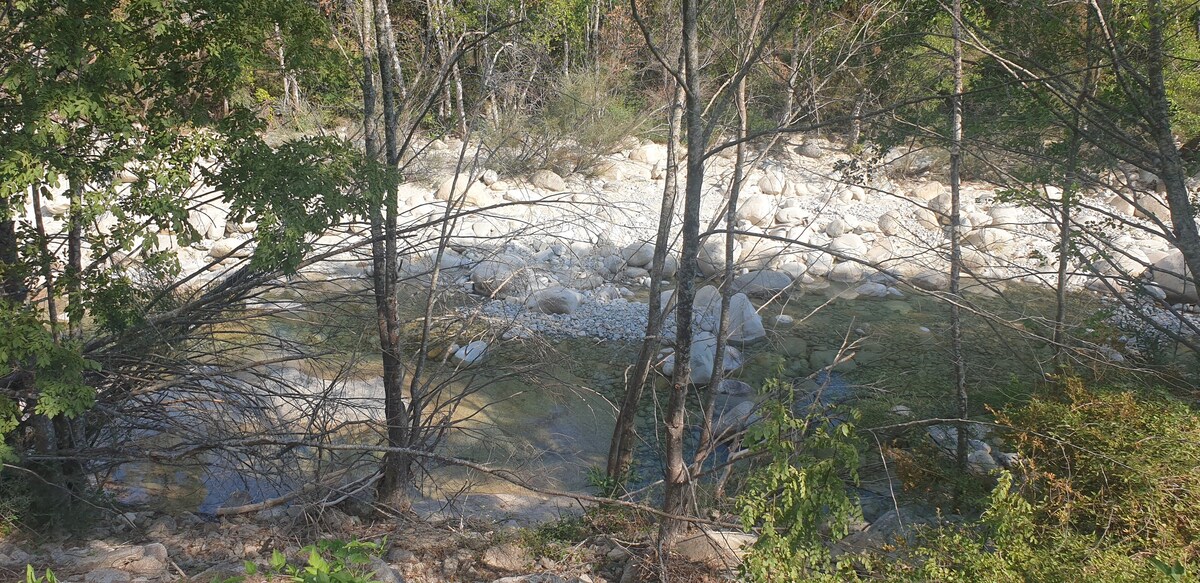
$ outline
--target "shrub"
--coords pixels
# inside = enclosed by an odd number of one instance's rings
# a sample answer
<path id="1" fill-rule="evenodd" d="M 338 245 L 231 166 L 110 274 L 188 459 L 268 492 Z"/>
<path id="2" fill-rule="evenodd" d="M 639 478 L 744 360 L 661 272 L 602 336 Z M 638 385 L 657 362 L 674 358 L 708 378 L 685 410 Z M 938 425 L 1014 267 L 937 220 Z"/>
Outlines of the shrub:
<path id="1" fill-rule="evenodd" d="M 790 409 L 795 400 L 793 388 L 780 389 L 777 381 L 769 381 L 764 391 L 779 394 L 779 398 L 769 398 L 761 408 L 763 419 L 752 428 L 746 439 L 751 448 L 766 458 L 765 464 L 752 470 L 737 500 L 737 507 L 746 529 L 757 528 L 761 535 L 744 559 L 743 574 L 751 581 L 798 581 L 839 580 L 847 576 L 848 562 L 834 563 L 825 538 L 831 535 L 835 540 L 846 535 L 851 521 L 860 517 L 860 507 L 848 488 L 858 482 L 858 450 L 851 423 L 835 423 L 818 412 L 797 418 Z"/>
<path id="2" fill-rule="evenodd" d="M 285 555 L 277 550 L 273 552 L 265 572 L 267 576 L 282 575 L 297 583 L 375 583 L 369 566 L 383 551 L 387 544 L 355 540 L 349 542 L 338 540 L 322 540 L 313 545 L 305 546 L 302 551 L 308 553 L 305 566 L 298 566 L 289 564 Z M 258 566 L 248 561 L 245 566 L 248 575 L 258 575 Z"/>
<path id="3" fill-rule="evenodd" d="M 1024 489 L 1030 498 L 1041 500 L 1042 520 L 1049 526 L 1100 536 L 1126 544 L 1140 551 L 1156 552 L 1163 549 L 1180 549 L 1190 561 L 1200 558 L 1200 417 L 1181 402 L 1162 396 L 1140 397 L 1131 392 L 1088 392 L 1079 379 L 1068 379 L 1063 382 L 1064 400 L 1038 399 L 1011 413 L 997 415 L 1000 421 L 1016 428 L 1016 443 L 1023 459 Z"/>
<path id="4" fill-rule="evenodd" d="M 621 75 L 604 71 L 587 71 L 576 73 L 559 81 L 554 92 L 537 112 L 511 111 L 501 113 L 497 126 L 484 133 L 483 142 L 490 155 L 487 166 L 505 175 L 518 175 L 545 168 L 567 173 L 589 169 L 604 155 L 613 151 L 624 138 L 636 132 L 644 118 L 630 104 L 621 89 L 624 85 Z"/>
<path id="5" fill-rule="evenodd" d="M 1200 416 L 1181 403 L 1166 396 L 1141 396 L 1128 391 L 1088 391 L 1079 379 L 1064 379 L 1060 398 L 1040 398 L 1012 411 L 998 414 L 998 420 L 1014 428 L 1013 438 L 1022 460 L 1016 475 L 1002 474 L 977 525 L 949 526 L 926 532 L 917 546 L 904 550 L 900 560 L 889 561 L 880 575 L 889 580 L 912 581 L 1015 582 L 1022 581 L 1087 581 L 1100 582 L 1194 580 L 1200 572 L 1200 467 Z"/>

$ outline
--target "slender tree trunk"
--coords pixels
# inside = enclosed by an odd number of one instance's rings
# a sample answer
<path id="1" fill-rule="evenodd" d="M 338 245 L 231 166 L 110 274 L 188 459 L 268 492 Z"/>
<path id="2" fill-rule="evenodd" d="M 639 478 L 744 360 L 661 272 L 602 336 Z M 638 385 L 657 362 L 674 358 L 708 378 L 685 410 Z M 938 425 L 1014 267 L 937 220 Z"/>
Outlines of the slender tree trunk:
<path id="1" fill-rule="evenodd" d="M 71 338 L 81 339 L 83 334 L 84 301 L 82 291 L 82 233 L 83 213 L 82 200 L 84 181 L 79 175 L 70 178 L 69 190 L 70 204 L 68 215 L 68 254 L 65 274 L 68 297 L 68 333 Z"/>
<path id="2" fill-rule="evenodd" d="M 32 201 L 34 208 L 35 227 L 38 237 L 38 250 L 40 257 L 42 275 L 45 281 L 47 312 L 52 337 L 56 343 L 60 340 L 58 313 L 53 266 L 53 256 L 49 247 L 49 240 L 46 233 L 43 214 L 41 207 L 41 185 L 36 185 L 33 189 Z"/>
<path id="3" fill-rule="evenodd" d="M 966 372 L 962 344 L 962 325 L 960 309 L 961 294 L 960 289 L 962 255 L 960 238 L 961 220 L 962 111 L 963 80 L 961 26 L 961 0 L 953 0 L 951 30 L 953 42 L 952 57 L 954 92 L 951 97 L 950 142 L 950 167 L 951 211 L 950 240 L 951 247 L 950 276 L 950 287 L 951 303 L 950 308 L 951 346 L 959 423 L 957 427 L 956 461 L 960 471 L 965 472 L 967 467 L 967 432 L 968 396 L 965 376 Z M 955 511 L 961 511 L 962 488 L 958 487 L 955 492 L 954 501 Z"/>
<path id="4" fill-rule="evenodd" d="M 737 136 L 739 140 L 735 152 L 735 163 L 725 220 L 726 226 L 724 257 L 724 271 L 720 289 L 721 302 L 713 366 L 702 409 L 701 430 L 696 453 L 692 465 L 692 473 L 697 473 L 702 469 L 703 463 L 715 447 L 712 431 L 715 401 L 717 390 L 724 379 L 724 357 L 727 350 L 729 332 L 729 309 L 733 291 L 735 258 L 734 253 L 736 239 L 734 233 L 737 220 L 737 207 L 744 178 L 744 166 L 746 162 L 746 145 L 744 140 L 748 134 L 748 114 L 746 96 L 746 80 L 743 76 L 737 84 L 734 99 L 739 122 Z M 746 30 L 747 44 L 743 49 L 742 66 L 746 65 L 758 33 L 765 1 L 759 0 L 750 16 L 749 26 Z"/>
<path id="5" fill-rule="evenodd" d="M 15 221 L 10 218 L 13 213 L 8 200 L 0 197 L 0 298 L 14 304 L 20 304 L 25 298 L 23 279 L 20 274 Z"/>
<path id="6" fill-rule="evenodd" d="M 706 144 L 705 127 L 702 112 L 705 105 L 700 92 L 698 41 L 697 34 L 698 0 L 682 0 L 682 30 L 685 90 L 685 122 L 688 150 L 682 234 L 682 253 L 676 302 L 677 328 L 674 376 L 665 422 L 666 444 L 664 478 L 664 512 L 674 515 L 682 515 L 686 509 L 690 478 L 683 456 L 686 397 L 690 381 L 693 304 L 695 293 L 694 284 L 698 269 L 700 206 L 704 172 L 703 154 Z M 665 549 L 671 548 L 685 526 L 680 520 L 664 519 L 660 529 L 660 545 Z"/>
<path id="7" fill-rule="evenodd" d="M 1072 115 L 1071 135 L 1068 146 L 1065 182 L 1059 208 L 1059 236 L 1058 249 L 1059 259 L 1057 276 L 1056 309 L 1052 341 L 1055 353 L 1054 360 L 1056 368 L 1061 369 L 1066 365 L 1065 335 L 1068 273 L 1072 212 L 1072 202 L 1080 185 L 1078 174 L 1079 160 L 1085 128 L 1081 124 L 1087 123 L 1082 119 L 1081 112 L 1086 100 L 1092 92 L 1093 80 L 1091 50 L 1087 50 L 1088 64 Z M 1089 12 L 1087 28 L 1087 48 L 1091 49 L 1092 19 Z"/>
<path id="8" fill-rule="evenodd" d="M 408 447 L 407 409 L 404 400 L 404 369 L 401 359 L 400 328 L 397 297 L 398 275 L 396 238 L 398 205 L 396 188 L 390 186 L 383 191 L 383 209 L 372 209 L 373 261 L 377 322 L 383 365 L 384 405 L 388 446 Z M 389 49 L 392 32 L 386 0 L 372 0 L 374 22 L 376 63 L 379 74 L 384 118 L 384 153 L 387 166 L 395 170 L 399 165 L 399 110 L 395 58 Z M 402 505 L 406 501 L 405 490 L 411 480 L 411 457 L 397 452 L 387 452 L 383 460 L 383 475 L 377 490 L 379 501 L 391 505 Z M 367 62 L 364 74 L 364 111 L 374 112 L 373 66 Z M 364 56 L 371 52 L 364 49 Z"/>
<path id="9" fill-rule="evenodd" d="M 606 472 L 610 480 L 617 481 L 625 478 L 633 460 L 633 452 L 636 441 L 636 419 L 644 388 L 648 382 L 653 360 L 660 346 L 663 320 L 663 308 L 661 300 L 664 267 L 669 253 L 677 194 L 677 179 L 678 171 L 677 146 L 682 119 L 683 101 L 683 87 L 675 85 L 668 131 L 667 152 L 663 194 L 655 243 L 655 249 L 651 273 L 648 320 L 646 333 L 633 368 L 633 373 L 627 384 L 615 425 L 608 456 Z"/>

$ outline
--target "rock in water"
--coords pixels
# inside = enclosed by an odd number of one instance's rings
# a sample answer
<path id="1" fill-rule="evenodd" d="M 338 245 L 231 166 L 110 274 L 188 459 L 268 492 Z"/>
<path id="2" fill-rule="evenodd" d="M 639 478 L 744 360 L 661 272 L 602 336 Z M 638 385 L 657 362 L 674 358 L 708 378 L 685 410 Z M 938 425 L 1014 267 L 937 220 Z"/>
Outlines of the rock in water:
<path id="1" fill-rule="evenodd" d="M 855 283 L 862 280 L 864 276 L 864 270 L 860 264 L 852 262 L 842 262 L 836 264 L 830 272 L 828 278 L 832 281 L 847 283 Z"/>
<path id="2" fill-rule="evenodd" d="M 765 337 L 766 333 L 760 316 L 745 293 L 737 293 L 730 297 L 729 304 L 728 341 L 735 343 L 750 343 Z M 693 305 L 693 319 L 697 328 L 706 332 L 715 333 L 719 325 L 721 300 L 719 292 L 716 287 L 709 285 L 697 291 Z"/>
<path id="3" fill-rule="evenodd" d="M 786 273 L 772 270 L 757 270 L 740 275 L 735 278 L 733 289 L 752 297 L 761 298 L 768 298 L 785 291 L 794 283 L 792 277 Z"/>
<path id="4" fill-rule="evenodd" d="M 489 345 L 486 341 L 478 340 L 472 342 L 465 346 L 460 348 L 454 352 L 451 358 L 454 363 L 466 366 L 472 366 L 481 362 L 486 356 Z"/>
<path id="5" fill-rule="evenodd" d="M 712 378 L 713 369 L 716 353 L 716 336 L 704 330 L 696 333 L 692 341 L 690 359 L 691 368 L 690 383 L 695 384 L 707 384 Z M 735 347 L 726 345 L 723 361 L 723 368 L 725 372 L 731 372 L 743 366 L 741 354 Z M 673 374 L 676 356 L 672 354 L 663 361 L 663 373 L 669 376 Z"/>
<path id="6" fill-rule="evenodd" d="M 752 395 L 754 391 L 753 387 L 746 382 L 734 379 L 723 379 L 717 388 L 718 393 L 731 396 L 743 397 Z"/>

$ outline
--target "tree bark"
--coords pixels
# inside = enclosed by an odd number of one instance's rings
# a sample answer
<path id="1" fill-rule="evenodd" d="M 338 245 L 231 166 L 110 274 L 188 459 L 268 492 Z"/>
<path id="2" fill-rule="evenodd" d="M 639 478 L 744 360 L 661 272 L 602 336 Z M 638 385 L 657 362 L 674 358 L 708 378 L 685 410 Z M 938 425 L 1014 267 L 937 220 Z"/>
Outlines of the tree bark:
<path id="1" fill-rule="evenodd" d="M 1165 47 L 1163 33 L 1166 23 L 1165 9 L 1160 0 L 1148 0 L 1150 45 L 1148 53 L 1149 111 L 1150 128 L 1159 154 L 1158 161 L 1159 178 L 1163 181 L 1176 245 L 1183 255 L 1189 274 L 1178 274 L 1186 279 L 1190 276 L 1192 283 L 1200 286 L 1200 232 L 1197 228 L 1195 210 L 1188 196 L 1186 168 L 1173 134 L 1170 113 L 1171 107 L 1164 77 L 1164 66 Z"/>
<path id="2" fill-rule="evenodd" d="M 678 169 L 677 146 L 682 119 L 683 101 L 683 88 L 675 83 L 668 131 L 667 152 L 663 194 L 656 237 L 648 304 L 649 311 L 646 332 L 630 379 L 627 384 L 615 425 L 608 456 L 606 474 L 611 481 L 620 481 L 626 477 L 633 460 L 633 450 L 636 443 L 636 418 L 644 388 L 648 382 L 653 360 L 660 346 L 663 320 L 663 308 L 661 300 L 664 267 L 669 251 L 677 193 L 677 179 Z"/>
<path id="3" fill-rule="evenodd" d="M 700 206 L 704 169 L 703 154 L 706 145 L 705 126 L 702 113 L 705 104 L 700 93 L 698 42 L 697 36 L 698 0 L 682 0 L 682 28 L 685 93 L 685 107 L 684 111 L 688 150 L 682 233 L 682 253 L 676 302 L 677 328 L 674 374 L 665 422 L 666 444 L 664 478 L 664 513 L 681 516 L 686 510 L 690 476 L 683 458 L 683 443 L 686 397 L 690 382 L 693 301 L 695 294 L 694 283 L 698 269 Z M 685 526 L 680 520 L 664 519 L 660 528 L 660 547 L 670 549 Z"/>
<path id="4" fill-rule="evenodd" d="M 968 396 L 966 384 L 966 370 L 962 346 L 961 295 L 960 287 L 962 260 L 960 236 L 961 222 L 961 200 L 962 126 L 963 63 L 961 21 L 961 0 L 953 0 L 951 9 L 952 62 L 954 91 L 951 97 L 950 136 L 950 173 L 949 178 L 951 193 L 950 241 L 951 247 L 950 276 L 950 307 L 951 347 L 959 422 L 957 426 L 956 460 L 959 471 L 965 472 L 967 468 L 967 432 Z M 956 487 L 954 498 L 955 511 L 960 511 L 963 495 L 961 487 Z"/>
<path id="5" fill-rule="evenodd" d="M 382 244 L 373 242 L 374 287 L 383 369 L 384 405 L 388 446 L 408 447 L 407 409 L 404 400 L 404 368 L 401 359 L 400 326 L 398 310 L 397 221 L 398 205 L 396 189 L 389 185 L 383 192 L 383 209 L 372 211 L 372 233 L 377 242 L 382 235 Z M 389 169 L 397 169 L 400 161 L 399 144 L 400 137 L 398 95 L 395 56 L 389 49 L 392 32 L 387 0 L 373 0 L 375 43 L 382 98 L 384 123 L 383 131 L 385 162 Z M 385 504 L 402 505 L 408 500 L 404 492 L 411 480 L 411 456 L 390 450 L 383 458 L 383 475 L 377 488 L 378 499 Z M 367 75 L 374 76 L 369 69 Z"/>

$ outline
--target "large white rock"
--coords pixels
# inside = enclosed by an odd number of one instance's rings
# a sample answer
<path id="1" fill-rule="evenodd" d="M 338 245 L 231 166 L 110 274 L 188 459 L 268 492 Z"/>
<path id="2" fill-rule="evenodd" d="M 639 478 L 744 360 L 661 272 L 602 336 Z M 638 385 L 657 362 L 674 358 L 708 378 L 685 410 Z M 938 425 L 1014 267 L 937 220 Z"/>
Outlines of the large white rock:
<path id="1" fill-rule="evenodd" d="M 889 296 L 888 286 L 875 282 L 867 282 L 856 287 L 854 291 L 861 297 L 874 298 L 885 298 Z"/>
<path id="2" fill-rule="evenodd" d="M 189 211 L 188 218 L 188 223 L 203 238 L 214 240 L 220 239 L 224 236 L 229 211 L 222 202 L 212 202 L 200 205 L 196 208 Z"/>
<path id="3" fill-rule="evenodd" d="M 472 269 L 470 276 L 475 292 L 489 297 L 503 297 L 524 294 L 529 286 L 529 279 L 524 260 L 519 256 L 504 254 L 494 258 L 482 261 Z"/>
<path id="4" fill-rule="evenodd" d="M 465 366 L 471 366 L 482 362 L 486 356 L 489 345 L 486 341 L 476 340 L 463 347 L 459 348 L 452 354 L 451 359 L 454 363 Z"/>
<path id="5" fill-rule="evenodd" d="M 778 195 L 782 193 L 785 187 L 786 179 L 772 172 L 768 172 L 760 179 L 758 185 L 761 192 L 767 195 Z"/>
<path id="6" fill-rule="evenodd" d="M 840 255 L 848 256 L 858 258 L 864 258 L 867 252 L 868 248 L 863 240 L 858 234 L 848 233 L 837 237 L 832 240 L 828 248 L 835 256 Z"/>
<path id="7" fill-rule="evenodd" d="M 751 297 L 766 298 L 774 296 L 787 290 L 793 283 L 792 277 L 784 272 L 772 270 L 757 270 L 736 276 L 734 280 L 733 290 L 743 293 Z"/>
<path id="8" fill-rule="evenodd" d="M 538 170 L 531 175 L 530 182 L 536 187 L 555 192 L 560 192 L 566 189 L 566 184 L 562 177 L 550 170 Z"/>
<path id="9" fill-rule="evenodd" d="M 712 276 L 723 272 L 725 267 L 725 236 L 712 236 L 705 239 L 699 250 L 698 257 L 699 269 L 704 276 Z M 733 256 L 737 259 L 741 254 L 741 243 L 735 239 Z"/>
<path id="10" fill-rule="evenodd" d="M 706 384 L 711 380 L 716 353 L 716 338 L 713 334 L 706 331 L 697 331 L 693 336 L 689 361 L 691 366 L 690 382 L 694 384 Z M 741 367 L 743 363 L 740 351 L 732 346 L 726 346 L 723 359 L 723 370 L 728 373 L 736 370 Z M 676 355 L 672 354 L 665 359 L 662 366 L 663 373 L 669 376 L 674 373 Z"/>
<path id="11" fill-rule="evenodd" d="M 620 255 L 628 266 L 643 268 L 651 264 L 655 250 L 654 244 L 640 242 L 636 242 L 628 245 L 622 249 Z"/>
<path id="12" fill-rule="evenodd" d="M 878 228 L 885 236 L 893 236 L 901 232 L 903 228 L 900 214 L 895 210 L 882 214 L 878 220 Z"/>
<path id="13" fill-rule="evenodd" d="M 828 278 L 832 281 L 847 283 L 855 283 L 862 280 L 864 276 L 864 270 L 862 266 L 855 262 L 838 262 L 828 274 Z"/>
<path id="14" fill-rule="evenodd" d="M 250 257 L 253 253 L 254 248 L 252 243 L 241 247 L 247 240 L 232 238 L 221 238 L 213 243 L 209 251 L 209 256 L 214 259 L 219 260 L 231 257 L 238 258 L 243 258 Z"/>
<path id="15" fill-rule="evenodd" d="M 1170 301 L 1181 301 L 1189 303 L 1200 303 L 1196 288 L 1193 280 L 1194 274 L 1187 270 L 1182 251 L 1174 250 L 1155 262 L 1150 271 L 1152 280 L 1165 290 Z"/>
<path id="16" fill-rule="evenodd" d="M 728 314 L 728 329 L 727 338 L 730 342 L 749 343 L 764 338 L 766 334 L 761 318 L 745 293 L 736 293 L 730 296 Z M 693 304 L 693 319 L 697 328 L 715 334 L 719 325 L 721 300 L 719 290 L 710 284 L 697 291 Z"/>
<path id="17" fill-rule="evenodd" d="M 821 252 L 817 252 L 809 254 L 808 266 L 807 273 L 815 277 L 823 277 L 828 275 L 832 270 L 834 266 L 834 258 L 827 253 Z"/>
<path id="18" fill-rule="evenodd" d="M 563 287 L 554 287 L 533 292 L 526 301 L 526 307 L 534 309 L 546 314 L 570 314 L 575 312 L 578 308 L 582 297 L 574 290 Z"/>
<path id="19" fill-rule="evenodd" d="M 1019 208 L 1008 206 L 993 206 L 988 213 L 991 218 L 991 226 L 996 227 L 1003 227 L 1011 229 L 1022 222 L 1021 213 Z"/>
<path id="20" fill-rule="evenodd" d="M 803 208 L 795 207 L 788 207 L 782 208 L 775 213 L 775 220 L 778 224 L 791 226 L 794 225 L 805 225 L 811 220 L 811 213 Z"/>
<path id="21" fill-rule="evenodd" d="M 929 291 L 946 291 L 949 287 L 949 276 L 944 272 L 932 270 L 926 270 L 916 275 L 909 280 L 910 284 L 917 288 Z"/>
<path id="22" fill-rule="evenodd" d="M 469 206 L 481 207 L 488 206 L 497 202 L 491 190 L 481 182 L 469 180 L 468 176 L 460 174 L 457 178 L 451 177 L 443 180 L 435 194 L 435 199 L 444 201 L 461 200 Z"/>
<path id="23" fill-rule="evenodd" d="M 632 150 L 629 156 L 630 160 L 647 164 L 652 166 L 661 161 L 665 160 L 667 156 L 667 147 L 664 145 L 649 143 Z"/>
<path id="24" fill-rule="evenodd" d="M 928 201 L 932 200 L 945 192 L 945 187 L 939 182 L 935 181 L 931 181 L 917 187 L 912 190 L 912 195 L 914 199 L 921 201 Z"/>
<path id="25" fill-rule="evenodd" d="M 1013 236 L 1011 232 L 1000 228 L 988 227 L 989 228 L 978 229 L 971 232 L 963 239 L 966 244 L 981 250 L 996 252 L 1002 251 L 1012 242 Z"/>
<path id="26" fill-rule="evenodd" d="M 769 225 L 774 217 L 774 205 L 772 201 L 769 197 L 761 195 L 753 195 L 739 201 L 736 214 L 738 221 L 745 220 L 759 226 Z"/>

